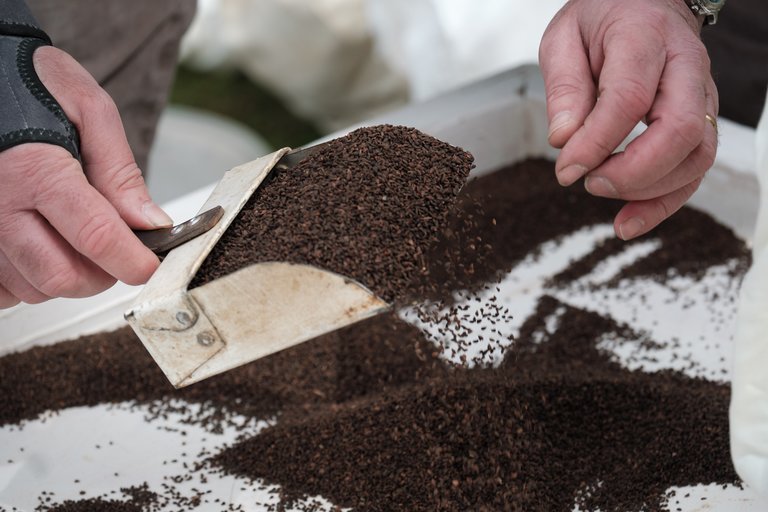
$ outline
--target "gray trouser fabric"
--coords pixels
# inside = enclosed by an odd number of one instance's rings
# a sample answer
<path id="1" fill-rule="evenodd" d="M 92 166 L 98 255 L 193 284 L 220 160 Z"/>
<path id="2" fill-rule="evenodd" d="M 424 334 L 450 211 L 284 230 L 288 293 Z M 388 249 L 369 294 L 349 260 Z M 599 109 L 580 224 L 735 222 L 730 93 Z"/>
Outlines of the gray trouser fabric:
<path id="1" fill-rule="evenodd" d="M 50 35 L 54 45 L 66 51 L 82 64 L 114 99 L 121 114 L 127 137 L 140 168 L 145 168 L 159 116 L 167 100 L 168 93 L 174 77 L 180 40 L 194 16 L 196 0 L 26 0 L 41 27 Z"/>

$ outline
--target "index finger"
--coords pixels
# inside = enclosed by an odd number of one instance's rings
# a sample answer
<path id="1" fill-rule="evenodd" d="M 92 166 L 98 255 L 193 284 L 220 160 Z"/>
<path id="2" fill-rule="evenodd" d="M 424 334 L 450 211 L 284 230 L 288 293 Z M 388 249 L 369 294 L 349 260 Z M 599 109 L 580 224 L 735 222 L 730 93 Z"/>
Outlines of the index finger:
<path id="1" fill-rule="evenodd" d="M 715 104 L 717 94 L 707 68 L 697 56 L 681 53 L 670 55 L 661 78 L 659 91 L 648 117 L 648 129 L 629 144 L 625 151 L 612 157 L 592 175 L 599 175 L 608 179 L 623 199 L 628 194 L 645 189 L 662 180 L 702 143 L 708 123 L 704 114 L 717 116 L 716 110 L 707 106 L 708 86 L 712 88 L 711 101 Z M 702 174 L 706 169 L 702 167 L 698 174 Z"/>
<path id="2" fill-rule="evenodd" d="M 96 190 L 90 185 L 82 172 L 75 172 L 80 166 L 72 159 L 74 169 L 60 170 L 57 178 L 49 180 L 36 196 L 36 208 L 75 250 L 89 259 L 115 278 L 126 283 L 136 285 L 145 283 L 159 264 L 157 257 L 139 241 L 122 219 L 115 208 Z"/>
<path id="3" fill-rule="evenodd" d="M 594 108 L 586 118 L 583 125 L 564 146 L 556 165 L 556 171 L 561 177 L 561 183 L 570 184 L 597 167 L 607 159 L 649 111 L 653 102 L 664 66 L 666 55 L 662 38 L 632 37 L 632 29 L 625 27 L 606 35 L 603 43 L 605 54 L 603 66 L 598 79 L 599 96 Z M 637 33 L 649 31 L 647 26 L 637 28 Z"/>
<path id="4" fill-rule="evenodd" d="M 556 18 L 548 28 L 542 39 L 539 52 L 539 63 L 546 91 L 546 103 L 549 126 L 548 140 L 553 147 L 562 148 L 574 133 L 582 124 L 585 118 L 594 106 L 596 93 L 595 86 L 587 55 L 587 50 L 584 46 L 577 25 L 562 23 Z"/>

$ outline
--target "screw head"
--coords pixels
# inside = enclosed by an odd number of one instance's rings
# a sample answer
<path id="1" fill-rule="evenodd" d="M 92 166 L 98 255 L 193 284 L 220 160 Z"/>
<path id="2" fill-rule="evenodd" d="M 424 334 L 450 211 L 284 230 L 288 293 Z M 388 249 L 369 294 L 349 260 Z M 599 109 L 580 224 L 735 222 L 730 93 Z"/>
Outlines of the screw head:
<path id="1" fill-rule="evenodd" d="M 177 312 L 175 317 L 177 321 L 178 322 L 183 326 L 190 326 L 192 322 L 192 319 L 190 315 L 185 311 L 180 311 L 178 312 Z"/>
<path id="2" fill-rule="evenodd" d="M 203 331 L 197 335 L 197 340 L 199 344 L 205 347 L 211 346 L 216 342 L 216 338 L 214 334 L 208 331 Z"/>

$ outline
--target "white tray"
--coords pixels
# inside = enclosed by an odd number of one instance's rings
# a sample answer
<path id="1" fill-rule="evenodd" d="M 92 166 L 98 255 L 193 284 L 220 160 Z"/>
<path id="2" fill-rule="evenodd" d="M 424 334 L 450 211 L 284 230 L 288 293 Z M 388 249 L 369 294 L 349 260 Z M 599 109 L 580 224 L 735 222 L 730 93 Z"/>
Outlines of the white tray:
<path id="1" fill-rule="evenodd" d="M 178 425 L 179 418 L 170 417 L 161 424 L 146 424 L 140 410 L 107 406 L 66 410 L 44 422 L 34 421 L 22 428 L 0 428 L 0 508 L 32 510 L 41 491 L 55 491 L 57 501 L 99 496 L 122 487 L 146 482 L 157 491 L 164 477 L 185 474 L 182 452 L 198 453 L 204 448 L 210 452 L 232 440 L 235 432 L 214 435 L 186 426 L 187 435 L 183 438 L 161 427 Z M 421 104 L 414 105 L 364 124 L 388 123 L 410 125 L 472 152 L 476 158 L 475 174 L 482 174 L 527 157 L 556 157 L 556 152 L 546 144 L 546 122 L 542 82 L 536 66 L 522 67 Z M 122 314 L 139 289 L 120 285 L 95 298 L 83 300 L 55 300 L 39 306 L 21 306 L 0 313 L 0 354 L 124 325 Z M 754 131 L 720 119 L 721 143 L 718 159 L 691 203 L 714 215 L 746 239 L 752 232 L 758 197 L 754 174 Z M 611 226 L 599 226 L 576 233 L 548 249 L 549 257 L 537 262 L 525 262 L 513 271 L 501 293 L 522 323 L 526 311 L 532 311 L 544 280 L 573 257 L 588 251 L 594 241 L 612 236 Z M 660 339 L 677 336 L 680 324 L 702 325 L 702 335 L 707 336 L 708 308 L 648 307 L 648 314 L 632 320 L 629 308 L 607 307 L 580 293 L 561 291 L 557 298 L 575 306 L 595 310 L 648 331 Z M 691 494 L 672 508 L 690 512 L 702 509 L 703 502 L 709 511 L 756 511 L 768 508 L 746 489 L 701 486 L 676 493 L 680 496 Z M 267 493 L 240 489 L 243 483 L 234 477 L 210 477 L 207 485 L 212 497 L 243 505 L 246 510 L 262 510 L 246 504 L 270 499 Z M 182 197 L 167 206 L 176 219 L 193 216 L 210 192 L 210 187 Z M 695 346 L 689 356 L 711 371 L 728 370 L 728 351 L 697 351 Z M 736 293 L 735 284 L 724 281 L 715 268 L 706 285 L 720 287 L 724 296 Z M 626 262 L 619 258 L 602 266 L 593 279 L 604 279 Z M 701 293 L 700 288 L 677 284 L 678 301 Z M 658 305 L 668 299 L 669 287 L 643 291 L 657 298 Z M 660 367 L 675 367 L 671 353 L 657 354 Z M 727 311 L 723 329 L 732 329 L 732 311 Z M 627 358 L 621 346 L 615 348 L 618 359 Z M 255 433 L 265 422 L 252 424 Z M 651 246 L 639 246 L 638 251 L 651 250 Z M 218 505 L 197 510 L 219 510 Z M 73 474 L 81 482 L 73 484 Z M 680 314 L 688 315 L 683 323 Z"/>

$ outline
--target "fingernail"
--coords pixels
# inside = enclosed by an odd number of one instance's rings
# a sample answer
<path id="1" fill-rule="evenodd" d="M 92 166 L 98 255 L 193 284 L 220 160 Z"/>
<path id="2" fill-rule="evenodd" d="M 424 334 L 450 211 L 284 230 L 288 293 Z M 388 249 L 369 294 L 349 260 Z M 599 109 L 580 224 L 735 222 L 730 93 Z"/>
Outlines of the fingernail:
<path id="1" fill-rule="evenodd" d="M 618 198 L 619 195 L 616 189 L 613 185 L 607 178 L 599 176 L 587 176 L 585 179 L 584 186 L 588 193 L 595 196 L 610 198 Z"/>
<path id="2" fill-rule="evenodd" d="M 552 119 L 549 126 L 548 138 L 551 138 L 553 134 L 554 134 L 561 129 L 569 125 L 573 122 L 573 114 L 569 111 L 564 111 L 556 114 Z"/>
<path id="3" fill-rule="evenodd" d="M 645 225 L 645 221 L 638 217 L 633 217 L 620 224 L 619 229 L 619 235 L 622 240 L 629 240 L 639 235 L 644 229 Z"/>
<path id="4" fill-rule="evenodd" d="M 556 172 L 557 179 L 562 186 L 569 186 L 579 179 L 588 172 L 588 169 L 584 166 L 580 164 L 572 164 Z"/>
<path id="5" fill-rule="evenodd" d="M 159 228 L 169 227 L 173 225 L 173 220 L 157 205 L 151 201 L 146 201 L 142 207 L 142 212 L 144 216 L 154 227 Z"/>

